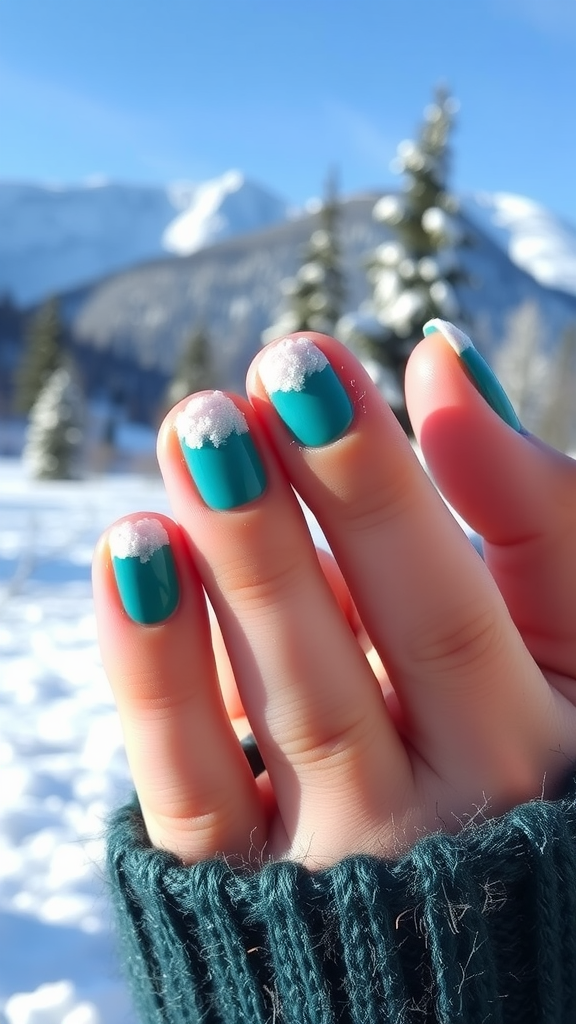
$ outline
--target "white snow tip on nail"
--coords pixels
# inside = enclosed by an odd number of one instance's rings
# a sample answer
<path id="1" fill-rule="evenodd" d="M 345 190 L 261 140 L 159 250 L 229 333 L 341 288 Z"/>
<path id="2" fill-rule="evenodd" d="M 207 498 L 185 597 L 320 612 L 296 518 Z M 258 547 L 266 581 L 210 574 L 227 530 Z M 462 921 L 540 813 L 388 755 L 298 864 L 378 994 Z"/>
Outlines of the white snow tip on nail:
<path id="1" fill-rule="evenodd" d="M 293 338 L 288 337 L 270 346 L 259 363 L 258 372 L 264 388 L 269 395 L 275 392 L 302 391 L 307 377 L 324 369 L 328 364 L 327 356 L 307 337 Z"/>
<path id="2" fill-rule="evenodd" d="M 135 521 L 126 520 L 111 529 L 109 536 L 109 545 L 112 556 L 123 559 L 128 557 L 139 558 L 142 563 L 148 562 L 154 553 L 162 547 L 169 545 L 169 539 L 166 529 L 158 519 L 145 518 Z"/>
<path id="3" fill-rule="evenodd" d="M 466 334 L 449 322 L 439 318 L 435 318 L 428 321 L 424 326 L 424 332 L 428 328 L 432 328 L 442 334 L 457 354 L 461 355 L 464 350 L 470 348 L 474 348 L 472 341 Z"/>
<path id="4" fill-rule="evenodd" d="M 193 396 L 176 418 L 176 429 L 179 437 L 190 449 L 200 449 L 209 441 L 217 448 L 233 433 L 239 434 L 248 433 L 248 425 L 243 414 L 229 397 L 220 390 Z"/>

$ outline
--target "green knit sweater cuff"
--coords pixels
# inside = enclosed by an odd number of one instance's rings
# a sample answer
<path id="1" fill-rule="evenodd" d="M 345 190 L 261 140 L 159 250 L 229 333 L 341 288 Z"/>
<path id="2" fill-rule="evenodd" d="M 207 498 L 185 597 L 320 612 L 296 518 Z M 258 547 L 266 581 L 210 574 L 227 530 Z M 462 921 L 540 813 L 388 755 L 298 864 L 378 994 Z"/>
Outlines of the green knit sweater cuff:
<path id="1" fill-rule="evenodd" d="M 292 862 L 268 863 L 259 870 L 235 869 L 216 859 L 184 868 L 172 855 L 150 848 L 139 810 L 133 806 L 118 811 L 108 833 L 108 866 L 120 940 L 141 1024 L 384 1024 L 480 1022 L 567 1024 L 576 1021 L 576 780 L 572 778 L 567 796 L 557 801 L 535 801 L 515 809 L 501 818 L 465 828 L 458 836 L 429 835 L 396 863 L 357 855 L 315 874 Z"/>

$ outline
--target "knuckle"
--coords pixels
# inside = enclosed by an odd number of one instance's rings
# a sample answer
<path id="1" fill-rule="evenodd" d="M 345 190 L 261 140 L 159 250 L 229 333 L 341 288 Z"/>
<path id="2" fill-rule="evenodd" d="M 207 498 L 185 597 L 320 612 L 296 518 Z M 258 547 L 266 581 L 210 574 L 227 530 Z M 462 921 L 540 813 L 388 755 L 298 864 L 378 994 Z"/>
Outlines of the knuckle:
<path id="1" fill-rule="evenodd" d="M 363 749 L 369 744 L 372 737 L 373 723 L 367 721 L 363 718 L 353 719 L 316 732 L 312 735 L 301 735 L 293 737 L 291 741 L 283 741 L 283 754 L 294 768 L 319 771 L 324 779 L 333 770 L 341 774 L 346 763 L 356 763 L 358 750 Z"/>
<path id="2" fill-rule="evenodd" d="M 341 511 L 341 519 L 346 528 L 352 532 L 363 533 L 381 530 L 383 526 L 403 518 L 413 506 L 413 490 L 410 478 L 411 474 L 406 469 L 405 473 L 396 472 L 391 479 L 372 480 L 369 485 L 356 490 L 353 500 L 343 501 Z"/>
<path id="3" fill-rule="evenodd" d="M 218 576 L 219 588 L 232 600 L 241 602 L 244 608 L 252 607 L 259 608 L 284 599 L 297 592 L 302 583 L 302 561 L 296 558 L 293 552 L 286 550 L 272 552 L 268 557 L 260 557 L 256 560 L 234 562 L 220 568 Z"/>
<path id="4" fill-rule="evenodd" d="M 439 672 L 464 671 L 486 665 L 493 661 L 502 649 L 503 643 L 502 625 L 494 609 L 490 607 L 465 608 L 455 610 L 453 617 L 443 616 L 442 622 L 437 622 L 414 638 L 411 645 L 414 663 L 434 668 Z"/>
<path id="5" fill-rule="evenodd" d="M 214 856 L 218 851 L 229 849 L 231 836 L 235 835 L 238 829 L 237 814 L 230 805 L 215 806 L 208 809 L 191 806 L 189 801 L 175 801 L 173 806 L 163 807 L 162 811 L 148 809 L 146 816 L 148 831 L 153 844 L 167 849 L 184 859 L 200 859 Z"/>

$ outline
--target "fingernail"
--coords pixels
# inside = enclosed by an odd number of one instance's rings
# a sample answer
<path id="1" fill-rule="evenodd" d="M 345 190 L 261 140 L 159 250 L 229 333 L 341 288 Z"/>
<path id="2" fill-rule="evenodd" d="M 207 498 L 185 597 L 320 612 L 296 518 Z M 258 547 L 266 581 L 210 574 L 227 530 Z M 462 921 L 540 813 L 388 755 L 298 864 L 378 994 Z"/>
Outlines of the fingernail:
<path id="1" fill-rule="evenodd" d="M 298 441 L 307 447 L 317 447 L 328 444 L 343 435 L 353 421 L 353 407 L 345 389 L 322 351 L 309 339 L 304 337 L 292 338 L 288 337 L 270 346 L 259 363 L 258 372 L 263 385 L 276 411 Z"/>
<path id="2" fill-rule="evenodd" d="M 217 510 L 229 510 L 253 501 L 263 493 L 266 483 L 264 467 L 251 437 L 245 416 L 230 398 L 222 392 L 214 391 L 193 396 L 176 418 L 176 427 L 185 459 L 199 493 L 208 506 Z"/>
<path id="3" fill-rule="evenodd" d="M 161 622 L 168 618 L 176 608 L 179 600 L 179 588 L 175 565 L 167 531 L 158 519 L 145 518 L 137 521 L 126 520 L 111 530 L 109 536 L 109 544 L 116 581 L 122 603 L 129 617 L 141 624 L 153 624 Z"/>
<path id="4" fill-rule="evenodd" d="M 460 358 L 472 382 L 478 391 L 490 406 L 501 418 L 507 424 L 520 433 L 525 432 L 515 411 L 499 380 L 490 367 L 474 346 L 469 337 L 449 322 L 437 318 L 429 321 L 424 325 L 423 332 L 426 336 L 436 332 L 440 333 L 448 342 Z"/>

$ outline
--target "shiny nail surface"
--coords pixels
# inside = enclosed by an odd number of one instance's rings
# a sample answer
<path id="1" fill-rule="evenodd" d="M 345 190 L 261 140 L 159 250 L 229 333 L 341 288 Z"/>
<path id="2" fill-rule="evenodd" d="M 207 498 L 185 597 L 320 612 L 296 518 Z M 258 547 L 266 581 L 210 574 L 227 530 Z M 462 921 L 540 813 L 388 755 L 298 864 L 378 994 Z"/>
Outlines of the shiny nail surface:
<path id="1" fill-rule="evenodd" d="M 504 422 L 520 433 L 525 432 L 515 411 L 499 380 L 488 364 L 475 347 L 469 337 L 449 322 L 437 318 L 427 322 L 424 326 L 423 333 L 427 336 L 436 332 L 442 335 L 458 355 L 470 379 L 485 400 Z"/>
<path id="2" fill-rule="evenodd" d="M 111 529 L 109 536 L 109 544 L 115 578 L 122 604 L 129 617 L 138 623 L 147 625 L 160 623 L 169 617 L 177 607 L 179 599 L 179 585 L 174 561 L 166 529 L 158 519 L 145 518 L 137 521 L 126 520 Z"/>
<path id="3" fill-rule="evenodd" d="M 258 498 L 264 491 L 266 484 L 265 470 L 251 436 L 245 416 L 230 398 L 222 392 L 214 391 L 193 396 L 176 418 L 176 428 L 185 460 L 198 491 L 207 505 L 216 510 L 228 510 L 240 507 Z"/>
<path id="4" fill-rule="evenodd" d="M 259 376 L 272 404 L 281 418 L 299 442 L 308 447 L 319 447 L 333 442 L 344 434 L 353 421 L 353 407 L 345 389 L 322 351 L 309 339 L 304 337 L 292 338 L 288 337 L 271 345 L 260 361 L 258 369 Z"/>

